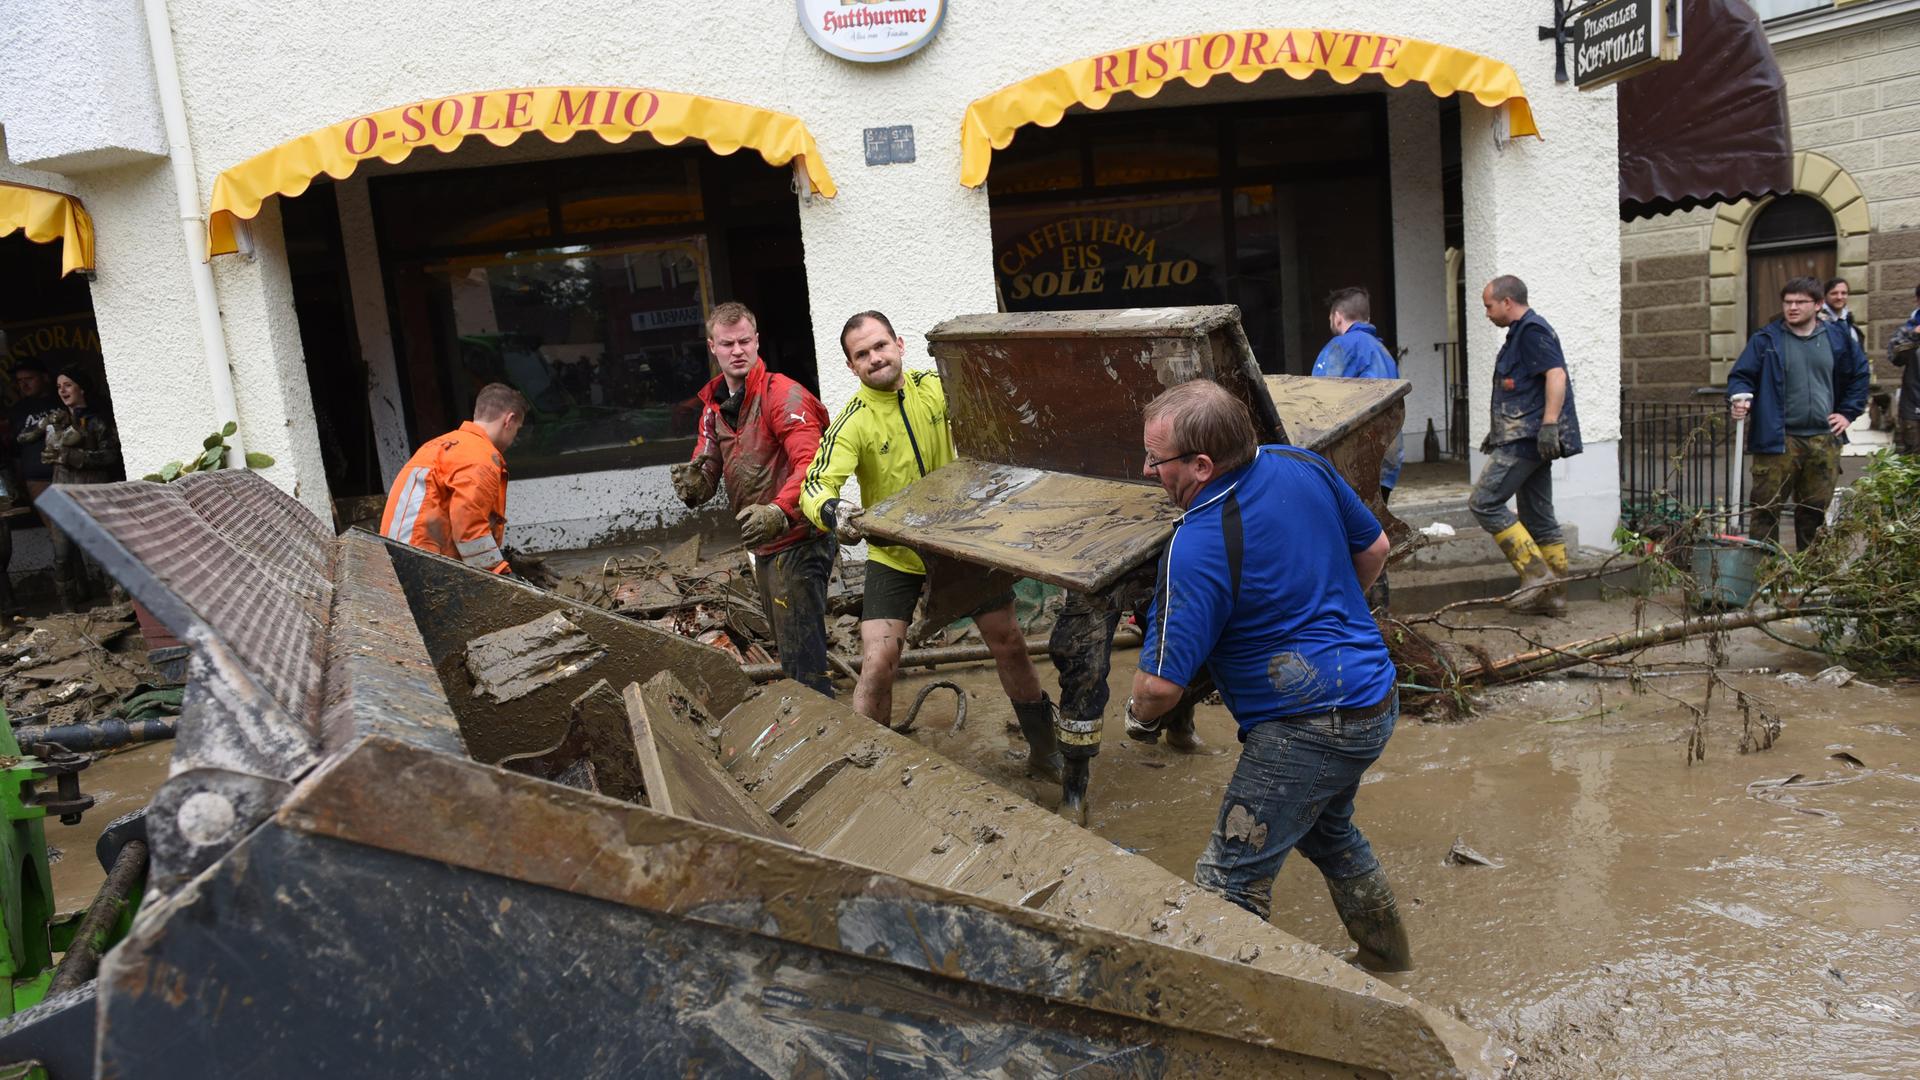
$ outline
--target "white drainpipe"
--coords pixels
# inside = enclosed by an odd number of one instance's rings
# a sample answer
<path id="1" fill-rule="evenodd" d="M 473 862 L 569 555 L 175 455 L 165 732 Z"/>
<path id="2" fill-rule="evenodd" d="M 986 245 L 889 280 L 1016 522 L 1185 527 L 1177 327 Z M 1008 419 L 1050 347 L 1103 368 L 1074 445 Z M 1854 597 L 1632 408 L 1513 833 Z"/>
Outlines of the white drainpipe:
<path id="1" fill-rule="evenodd" d="M 167 139 L 179 210 L 188 253 L 188 271 L 191 278 L 217 422 L 221 426 L 238 421 L 231 366 L 207 249 L 206 221 L 201 212 L 196 173 L 166 0 L 144 0 L 144 12 Z M 230 467 L 244 467 L 245 457 L 241 434 L 227 438 Z"/>

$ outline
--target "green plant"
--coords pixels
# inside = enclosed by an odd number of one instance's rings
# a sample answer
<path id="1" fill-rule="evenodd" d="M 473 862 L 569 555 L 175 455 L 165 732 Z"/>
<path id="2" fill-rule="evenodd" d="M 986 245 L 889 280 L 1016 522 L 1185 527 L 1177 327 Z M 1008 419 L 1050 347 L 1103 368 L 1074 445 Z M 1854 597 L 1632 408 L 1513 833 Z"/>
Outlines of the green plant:
<path id="1" fill-rule="evenodd" d="M 1808 551 L 1788 557 L 1773 589 L 1818 600 L 1827 613 L 1816 622 L 1824 651 L 1863 671 L 1920 671 L 1920 552 L 1920 458 L 1880 451 L 1845 493 L 1836 521 Z"/>
<path id="2" fill-rule="evenodd" d="M 200 449 L 186 462 L 170 461 L 158 472 L 145 475 L 142 480 L 159 483 L 170 482 L 190 473 L 214 470 L 225 467 L 230 448 L 225 440 L 237 432 L 237 423 L 230 421 L 221 429 L 207 436 Z M 245 466 L 250 469 L 263 469 L 275 465 L 275 459 L 264 453 L 250 451 L 245 454 Z"/>

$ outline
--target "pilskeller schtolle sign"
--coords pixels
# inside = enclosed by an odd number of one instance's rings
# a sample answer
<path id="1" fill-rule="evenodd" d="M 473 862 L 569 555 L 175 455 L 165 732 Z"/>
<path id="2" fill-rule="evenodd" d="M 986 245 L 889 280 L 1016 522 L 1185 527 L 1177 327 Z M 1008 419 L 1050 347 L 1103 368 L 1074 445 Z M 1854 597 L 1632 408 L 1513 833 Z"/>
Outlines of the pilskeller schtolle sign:
<path id="1" fill-rule="evenodd" d="M 1568 17 L 1567 42 L 1573 52 L 1573 81 L 1579 89 L 1592 89 L 1612 83 L 1665 59 L 1677 58 L 1679 45 L 1678 25 L 1668 34 L 1666 24 L 1667 0 L 1613 0 L 1609 3 L 1596 3 L 1577 9 Z"/>
<path id="2" fill-rule="evenodd" d="M 810 39 L 827 52 L 846 60 L 874 63 L 900 59 L 920 49 L 938 32 L 947 0 L 796 0 L 800 22 Z"/>

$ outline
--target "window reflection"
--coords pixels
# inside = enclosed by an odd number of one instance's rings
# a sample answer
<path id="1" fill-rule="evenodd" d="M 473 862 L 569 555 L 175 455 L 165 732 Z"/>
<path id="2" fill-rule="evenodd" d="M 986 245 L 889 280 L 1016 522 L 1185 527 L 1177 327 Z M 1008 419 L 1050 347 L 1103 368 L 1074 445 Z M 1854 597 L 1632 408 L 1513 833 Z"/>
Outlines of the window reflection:
<path id="1" fill-rule="evenodd" d="M 430 304 L 443 334 L 448 380 L 456 401 L 469 401 L 487 382 L 504 381 L 527 394 L 532 420 L 507 454 L 510 469 L 519 475 L 570 472 L 686 456 L 699 411 L 694 395 L 710 375 L 703 324 L 711 293 L 704 241 L 696 238 L 616 247 L 585 246 L 454 260 L 424 267 Z"/>

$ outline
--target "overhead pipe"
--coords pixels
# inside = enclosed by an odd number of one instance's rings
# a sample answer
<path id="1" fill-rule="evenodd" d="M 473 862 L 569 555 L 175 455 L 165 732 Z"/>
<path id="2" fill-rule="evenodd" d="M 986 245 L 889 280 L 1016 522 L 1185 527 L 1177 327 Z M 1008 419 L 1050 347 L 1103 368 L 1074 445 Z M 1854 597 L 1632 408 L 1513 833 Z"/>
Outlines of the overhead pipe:
<path id="1" fill-rule="evenodd" d="M 144 12 L 182 226 L 188 252 L 188 263 L 217 423 L 221 427 L 239 422 L 230 360 L 208 253 L 206 221 L 201 212 L 196 171 L 166 0 L 144 0 Z M 243 436 L 237 433 L 225 439 L 230 451 L 230 463 L 237 467 L 245 462 Z"/>

